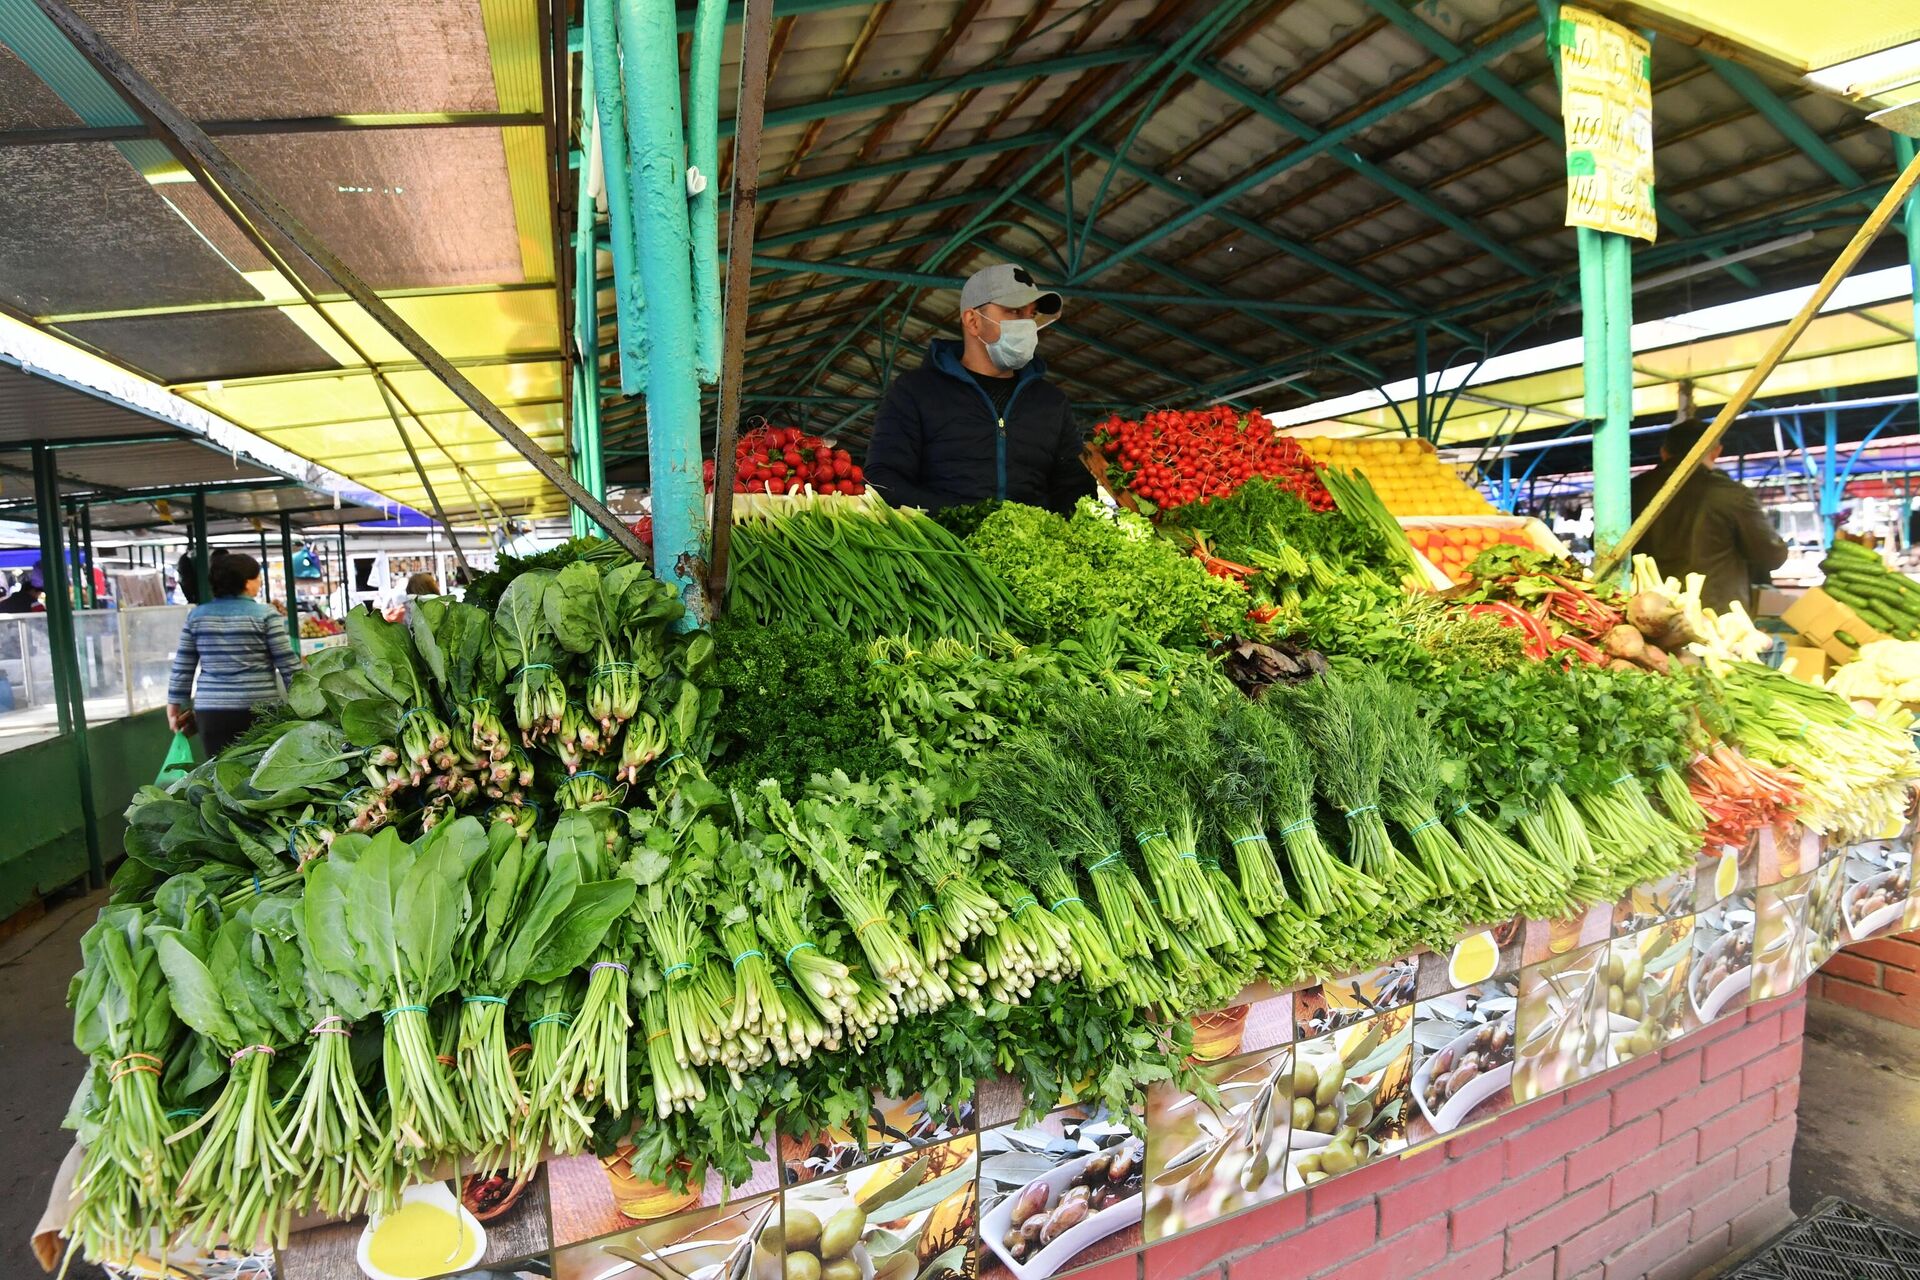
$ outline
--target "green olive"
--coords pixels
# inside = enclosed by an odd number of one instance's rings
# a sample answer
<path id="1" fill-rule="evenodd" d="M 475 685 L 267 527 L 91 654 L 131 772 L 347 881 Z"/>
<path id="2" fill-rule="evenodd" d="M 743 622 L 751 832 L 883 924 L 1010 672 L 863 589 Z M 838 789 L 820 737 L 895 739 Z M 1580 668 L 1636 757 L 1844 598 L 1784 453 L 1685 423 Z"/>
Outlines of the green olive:
<path id="1" fill-rule="evenodd" d="M 1321 1158 L 1319 1152 L 1308 1152 L 1302 1156 L 1295 1168 L 1303 1175 L 1313 1174 L 1321 1172 Z"/>
<path id="2" fill-rule="evenodd" d="M 1343 1146 L 1331 1145 L 1321 1153 L 1321 1169 L 1329 1175 L 1335 1175 L 1347 1172 L 1356 1166 L 1357 1160 L 1354 1154 Z"/>
<path id="3" fill-rule="evenodd" d="M 1337 1118 L 1334 1107 L 1327 1105 L 1317 1109 L 1312 1127 L 1313 1131 L 1324 1134 L 1332 1134 L 1336 1128 Z"/>
<path id="4" fill-rule="evenodd" d="M 1644 1004 L 1642 998 L 1636 994 L 1626 998 L 1623 1002 L 1621 1011 L 1622 1015 L 1631 1020 L 1638 1022 L 1644 1014 Z"/>
<path id="5" fill-rule="evenodd" d="M 819 1259 L 810 1253 L 789 1251 L 785 1256 L 784 1273 L 785 1280 L 821 1280 L 822 1268 Z"/>
<path id="6" fill-rule="evenodd" d="M 1291 1107 L 1292 1127 L 1299 1130 L 1312 1129 L 1316 1112 L 1315 1104 L 1311 1096 L 1298 1096 L 1293 1099 Z"/>
<path id="7" fill-rule="evenodd" d="M 1610 984 L 1618 986 L 1622 984 L 1627 968 L 1626 961 L 1618 953 L 1611 953 L 1608 958 L 1605 973 L 1606 981 Z"/>
<path id="8" fill-rule="evenodd" d="M 1331 1105 L 1344 1081 L 1344 1066 L 1336 1061 L 1320 1078 L 1313 1095 L 1317 1107 L 1326 1107 Z"/>
<path id="9" fill-rule="evenodd" d="M 784 1218 L 784 1238 L 789 1250 L 811 1251 L 816 1249 L 821 1235 L 821 1224 L 816 1215 L 802 1208 L 787 1207 Z"/>
<path id="10" fill-rule="evenodd" d="M 1626 963 L 1621 984 L 1627 991 L 1637 993 L 1644 979 L 1644 964 L 1638 957 Z"/>
<path id="11" fill-rule="evenodd" d="M 1314 1096 L 1318 1086 L 1318 1073 L 1311 1064 L 1302 1059 L 1297 1061 L 1293 1071 L 1293 1093 L 1296 1098 Z"/>
<path id="12" fill-rule="evenodd" d="M 1622 1012 L 1625 1003 L 1621 987 L 1613 986 L 1608 989 L 1607 1003 L 1609 1013 L 1618 1014 Z"/>
<path id="13" fill-rule="evenodd" d="M 851 1258 L 841 1258 L 825 1263 L 820 1270 L 820 1280 L 862 1280 L 862 1270 L 858 1262 Z"/>
<path id="14" fill-rule="evenodd" d="M 859 1208 L 850 1206 L 837 1211 L 829 1218 L 820 1234 L 820 1256 L 825 1260 L 839 1259 L 848 1254 L 859 1240 L 866 1225 L 866 1216 Z"/>

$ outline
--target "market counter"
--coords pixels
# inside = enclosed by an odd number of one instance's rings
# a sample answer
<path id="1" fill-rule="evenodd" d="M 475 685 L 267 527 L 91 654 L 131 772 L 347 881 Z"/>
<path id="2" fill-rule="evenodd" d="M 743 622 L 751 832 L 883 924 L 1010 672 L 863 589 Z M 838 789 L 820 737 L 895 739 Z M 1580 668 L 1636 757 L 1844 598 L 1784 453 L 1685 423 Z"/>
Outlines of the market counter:
<path id="1" fill-rule="evenodd" d="M 1795 1132 L 1805 995 L 1795 993 L 1707 1027 L 1663 1049 L 1436 1146 L 1377 1164 L 1077 1276 L 1075 1280 L 1202 1280 L 1278 1280 L 1314 1276 L 1377 1280 L 1476 1280 L 1497 1277 L 1683 1280 L 1764 1240 L 1788 1220 L 1788 1177 Z"/>

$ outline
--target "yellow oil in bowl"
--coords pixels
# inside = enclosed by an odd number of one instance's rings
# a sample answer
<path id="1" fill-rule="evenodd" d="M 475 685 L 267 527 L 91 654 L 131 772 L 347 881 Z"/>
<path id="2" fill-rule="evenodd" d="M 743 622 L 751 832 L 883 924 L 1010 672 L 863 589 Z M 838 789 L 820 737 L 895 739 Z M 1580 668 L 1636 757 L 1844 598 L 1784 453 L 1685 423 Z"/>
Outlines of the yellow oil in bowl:
<path id="1" fill-rule="evenodd" d="M 397 1280 L 421 1280 L 462 1268 L 475 1253 L 478 1239 L 466 1216 L 456 1209 L 432 1200 L 414 1198 L 373 1226 L 367 1245 L 367 1259 L 380 1272 Z"/>

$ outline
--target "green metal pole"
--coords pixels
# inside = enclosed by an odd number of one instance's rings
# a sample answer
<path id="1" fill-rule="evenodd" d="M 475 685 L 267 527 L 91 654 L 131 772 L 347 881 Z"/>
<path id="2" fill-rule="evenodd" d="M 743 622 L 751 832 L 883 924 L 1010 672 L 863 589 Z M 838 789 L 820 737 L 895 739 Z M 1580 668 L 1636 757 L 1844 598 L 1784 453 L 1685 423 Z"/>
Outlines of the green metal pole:
<path id="1" fill-rule="evenodd" d="M 1602 555 L 1625 535 L 1632 522 L 1630 483 L 1633 410 L 1631 240 L 1621 235 L 1600 234 L 1603 263 L 1605 341 L 1605 421 L 1594 431 L 1593 462 L 1595 481 L 1595 546 Z"/>
<path id="2" fill-rule="evenodd" d="M 1916 384 L 1920 388 L 1920 191 L 1908 198 L 1904 211 L 1904 226 L 1912 287 L 1917 367 Z M 1902 171 L 1912 163 L 1916 150 L 1916 140 L 1903 134 L 1894 134 L 1895 157 Z"/>
<path id="3" fill-rule="evenodd" d="M 48 589 L 44 592 L 49 652 L 60 732 L 72 737 L 87 857 L 89 884 L 97 888 L 105 883 L 92 776 L 83 685 L 79 665 L 71 595 L 64 589 L 52 589 L 62 556 L 59 481 L 52 448 L 41 442 L 32 444 L 32 466 L 42 567 Z"/>
<path id="4" fill-rule="evenodd" d="M 619 30 L 637 225 L 646 229 L 640 244 L 640 277 L 647 303 L 649 354 L 646 398 L 655 575 L 678 586 L 691 607 L 688 622 L 705 616 L 698 562 L 703 555 L 705 518 L 701 451 L 699 383 L 695 375 L 695 330 L 675 9 L 672 0 L 619 0 Z"/>
<path id="5" fill-rule="evenodd" d="M 300 638 L 300 625 L 298 617 L 298 595 L 295 586 L 294 571 L 295 567 L 291 520 L 290 513 L 281 512 L 279 516 L 280 538 L 284 583 L 284 600 L 288 630 L 296 653 L 298 653 Z"/>
<path id="6" fill-rule="evenodd" d="M 67 509 L 66 531 L 68 544 L 63 579 L 67 586 L 69 601 L 74 610 L 84 609 L 86 603 L 82 578 L 80 524 L 77 504 L 70 504 Z"/>
<path id="7" fill-rule="evenodd" d="M 99 597 L 95 584 L 95 554 L 91 518 L 91 505 L 83 504 L 80 509 L 81 535 L 84 563 L 83 572 L 86 589 L 86 595 L 89 607 L 98 607 Z"/>
<path id="8" fill-rule="evenodd" d="M 258 560 L 262 570 L 262 589 L 265 601 L 271 604 L 272 598 L 270 573 L 265 572 L 270 561 L 266 529 L 263 524 L 258 530 L 259 546 L 259 553 Z"/>
<path id="9" fill-rule="evenodd" d="M 196 491 L 190 497 L 190 518 L 191 540 L 199 603 L 203 603 L 211 599 L 209 572 L 210 555 L 207 540 L 207 520 L 204 492 Z"/>
<path id="10" fill-rule="evenodd" d="M 351 567 L 348 557 L 345 528 L 343 523 L 338 529 L 339 566 L 338 571 L 340 576 L 342 615 L 351 610 L 351 586 L 352 578 Z"/>
<path id="11" fill-rule="evenodd" d="M 691 45 L 688 90 L 688 164 L 706 179 L 705 188 L 690 199 L 696 376 L 703 385 L 718 382 L 722 343 L 722 317 L 719 262 L 719 157 L 718 144 L 720 71 L 725 34 L 725 0 L 699 0 Z"/>
<path id="12" fill-rule="evenodd" d="M 1415 332 L 1415 353 L 1416 373 L 1418 385 L 1416 395 L 1416 426 L 1418 438 L 1422 441 L 1431 440 L 1431 399 L 1428 386 L 1430 366 L 1428 325 L 1422 323 L 1417 326 Z"/>

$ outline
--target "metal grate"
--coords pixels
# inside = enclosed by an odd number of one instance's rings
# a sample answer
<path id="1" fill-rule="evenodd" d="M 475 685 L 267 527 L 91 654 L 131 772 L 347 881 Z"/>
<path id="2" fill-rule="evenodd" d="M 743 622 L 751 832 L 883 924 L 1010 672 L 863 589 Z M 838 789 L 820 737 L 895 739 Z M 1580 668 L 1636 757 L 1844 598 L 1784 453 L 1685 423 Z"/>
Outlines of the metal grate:
<path id="1" fill-rule="evenodd" d="M 1869 1280 L 1917 1280 L 1920 1276 L 1920 1238 L 1836 1197 L 1822 1199 L 1811 1214 L 1788 1227 L 1759 1253 L 1726 1275 L 1725 1280 Z"/>

